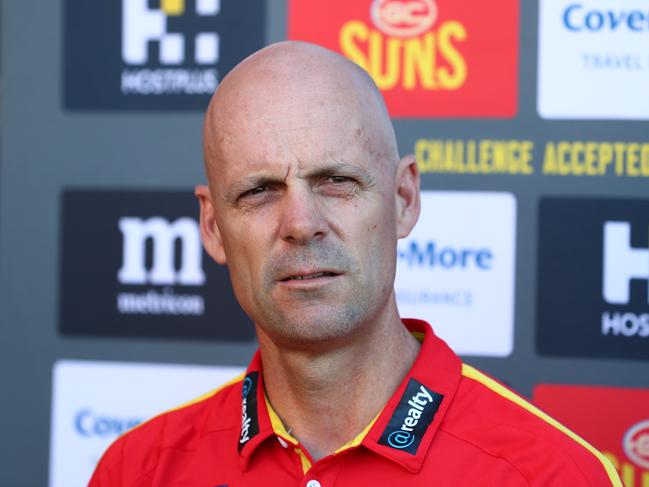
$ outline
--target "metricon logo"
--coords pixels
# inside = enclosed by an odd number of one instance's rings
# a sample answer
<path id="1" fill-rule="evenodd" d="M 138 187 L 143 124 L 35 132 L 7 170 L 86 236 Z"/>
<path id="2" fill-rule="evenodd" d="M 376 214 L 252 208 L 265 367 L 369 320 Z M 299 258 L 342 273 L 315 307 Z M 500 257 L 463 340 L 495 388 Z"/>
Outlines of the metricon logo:
<path id="1" fill-rule="evenodd" d="M 119 228 L 123 236 L 123 263 L 117 274 L 120 284 L 139 285 L 144 284 L 198 286 L 205 284 L 205 277 L 202 267 L 202 251 L 197 221 L 190 218 L 181 218 L 172 223 L 161 217 L 153 217 L 145 220 L 137 217 L 124 217 L 119 219 Z M 123 292 L 118 294 L 117 305 L 119 313 L 151 314 L 200 315 L 204 313 L 205 306 L 203 297 L 199 294 L 175 295 L 171 288 L 165 288 L 162 294 L 153 289 L 141 294 Z M 146 243 L 151 238 L 153 249 L 153 262 L 150 272 L 145 269 Z M 180 271 L 174 271 L 174 243 L 179 240 L 182 249 Z"/>
<path id="2" fill-rule="evenodd" d="M 196 217 L 198 209 L 192 192 L 146 191 L 87 191 L 71 190 L 64 194 L 61 290 L 61 330 L 67 334 L 81 334 L 232 339 L 252 339 L 254 330 L 233 296 L 227 269 L 212 262 L 202 250 L 199 227 Z"/>
<path id="3" fill-rule="evenodd" d="M 147 220 L 135 217 L 124 217 L 119 219 L 119 228 L 123 236 L 123 263 L 118 273 L 118 278 L 121 284 L 147 284 L 170 285 L 177 284 L 198 286 L 205 283 L 205 275 L 202 269 L 202 253 L 198 223 L 192 218 L 181 218 L 172 223 L 160 217 L 153 217 Z M 150 238 L 153 243 L 153 264 L 151 269 L 148 273 L 145 268 L 145 243 Z M 174 243 L 177 238 L 182 244 L 180 271 L 174 271 Z"/>

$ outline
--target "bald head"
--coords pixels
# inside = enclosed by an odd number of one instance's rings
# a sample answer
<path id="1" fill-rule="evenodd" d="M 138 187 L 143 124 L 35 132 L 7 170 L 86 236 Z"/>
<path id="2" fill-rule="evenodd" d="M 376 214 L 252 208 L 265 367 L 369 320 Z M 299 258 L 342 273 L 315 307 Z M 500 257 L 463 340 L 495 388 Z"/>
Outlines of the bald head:
<path id="1" fill-rule="evenodd" d="M 211 185 L 219 179 L 220 167 L 232 157 L 236 157 L 236 144 L 259 144 L 259 158 L 272 158 L 279 147 L 297 143 L 307 132 L 320 134 L 318 138 L 311 137 L 308 141 L 315 156 L 326 157 L 328 148 L 348 144 L 361 144 L 375 163 L 385 167 L 395 167 L 399 159 L 394 131 L 380 93 L 367 73 L 355 64 L 334 52 L 312 44 L 289 41 L 271 45 L 255 53 L 240 63 L 224 78 L 209 104 L 204 126 L 204 154 L 207 174 Z"/>
<path id="2" fill-rule="evenodd" d="M 204 145 L 209 187 L 199 186 L 195 189 L 201 205 L 201 234 L 206 250 L 219 264 L 227 263 L 236 297 L 256 324 L 260 336 L 286 344 L 331 344 L 334 337 L 348 337 L 383 313 L 391 314 L 400 328 L 393 291 L 397 239 L 410 233 L 419 212 L 418 174 L 414 157 L 408 156 L 399 159 L 393 129 L 380 94 L 365 72 L 344 58 L 328 50 L 305 43 L 286 42 L 267 47 L 246 59 L 226 76 L 211 101 L 204 125 Z"/>

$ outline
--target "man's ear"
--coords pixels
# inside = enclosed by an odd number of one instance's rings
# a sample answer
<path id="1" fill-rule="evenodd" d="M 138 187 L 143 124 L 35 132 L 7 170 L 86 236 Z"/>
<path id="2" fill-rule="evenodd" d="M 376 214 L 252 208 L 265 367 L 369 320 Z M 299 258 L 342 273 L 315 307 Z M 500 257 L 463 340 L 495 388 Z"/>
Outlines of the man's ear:
<path id="1" fill-rule="evenodd" d="M 207 253 L 219 264 L 226 264 L 227 261 L 219 229 L 215 217 L 214 207 L 208 186 L 204 185 L 197 185 L 195 188 L 195 194 L 200 204 L 200 230 L 202 243 Z"/>
<path id="2" fill-rule="evenodd" d="M 400 160 L 397 169 L 395 184 L 396 190 L 396 218 L 397 238 L 403 238 L 408 236 L 415 225 L 418 219 L 420 211 L 420 189 L 419 191 L 420 178 L 415 157 L 412 155 L 407 155 Z"/>

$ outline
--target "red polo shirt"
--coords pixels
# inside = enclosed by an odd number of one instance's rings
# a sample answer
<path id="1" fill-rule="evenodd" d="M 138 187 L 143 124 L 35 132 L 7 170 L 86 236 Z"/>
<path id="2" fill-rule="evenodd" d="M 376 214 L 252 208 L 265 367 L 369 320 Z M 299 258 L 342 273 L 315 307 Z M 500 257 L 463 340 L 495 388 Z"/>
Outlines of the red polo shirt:
<path id="1" fill-rule="evenodd" d="M 316 462 L 286 430 L 268 402 L 264 392 L 260 354 L 256 354 L 245 374 L 219 389 L 182 407 L 158 416 L 121 437 L 105 452 L 90 482 L 90 487 L 194 487 L 287 486 L 323 487 L 396 486 L 581 486 L 622 486 L 613 466 L 593 447 L 499 383 L 461 361 L 441 339 L 435 337 L 429 325 L 418 320 L 403 320 L 410 331 L 422 341 L 420 352 L 410 371 L 376 419 L 357 437 L 332 454 Z"/>

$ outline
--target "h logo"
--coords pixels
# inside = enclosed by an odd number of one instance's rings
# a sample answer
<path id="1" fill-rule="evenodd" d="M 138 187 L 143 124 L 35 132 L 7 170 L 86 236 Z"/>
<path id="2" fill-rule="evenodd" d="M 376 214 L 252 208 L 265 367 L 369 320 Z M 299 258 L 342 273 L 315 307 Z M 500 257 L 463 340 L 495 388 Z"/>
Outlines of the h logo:
<path id="1" fill-rule="evenodd" d="M 180 218 L 172 223 L 160 217 L 153 217 L 146 220 L 134 217 L 124 217 L 119 219 L 119 228 L 123 236 L 123 259 L 122 266 L 118 272 L 118 279 L 121 284 L 136 284 L 172 285 L 176 284 L 187 285 L 202 285 L 205 281 L 205 275 L 202 269 L 202 252 L 198 225 L 196 221 L 188 217 Z M 147 272 L 146 265 L 146 241 L 149 237 L 153 241 L 153 255 L 151 270 Z M 181 253 L 180 268 L 177 272 L 174 265 L 175 257 L 175 243 L 178 238 L 181 244 Z"/>
<path id="2" fill-rule="evenodd" d="M 628 304 L 630 300 L 630 280 L 635 278 L 649 280 L 649 249 L 639 249 L 630 247 L 631 226 L 628 222 L 608 221 L 604 225 L 603 297 L 610 304 Z M 646 300 L 649 302 L 649 292 Z"/>
<path id="3" fill-rule="evenodd" d="M 185 35 L 176 32 L 172 33 L 167 31 L 167 17 L 182 16 L 185 12 L 185 0 L 160 0 L 160 9 L 148 9 L 148 0 L 122 0 L 122 56 L 125 63 L 133 65 L 144 65 L 148 60 L 148 43 L 154 41 L 159 43 L 159 49 L 160 63 L 167 65 L 179 65 L 185 61 Z M 215 64 L 219 57 L 219 35 L 214 32 L 198 32 L 194 38 L 194 59 L 197 64 Z M 196 16 L 216 16 L 220 11 L 220 0 L 195 0 L 196 10 Z"/>

